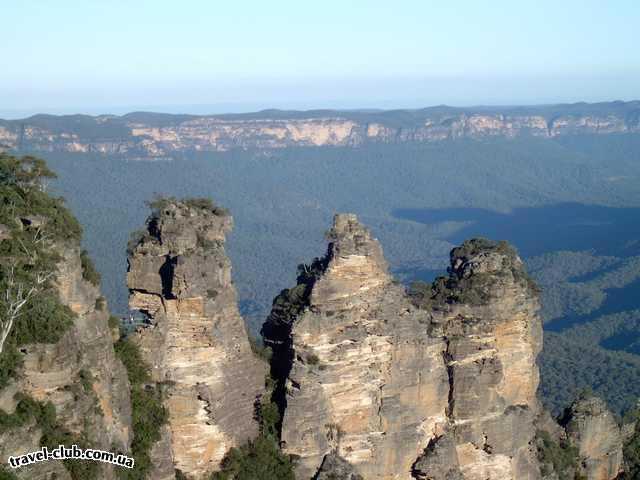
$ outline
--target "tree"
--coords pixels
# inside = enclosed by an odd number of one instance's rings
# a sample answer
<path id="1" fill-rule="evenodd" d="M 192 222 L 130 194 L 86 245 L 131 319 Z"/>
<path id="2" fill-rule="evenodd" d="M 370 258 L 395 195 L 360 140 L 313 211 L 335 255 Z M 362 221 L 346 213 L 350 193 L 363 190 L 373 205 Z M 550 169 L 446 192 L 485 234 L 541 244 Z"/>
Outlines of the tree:
<path id="1" fill-rule="evenodd" d="M 8 358 L 14 363 L 17 356 L 7 350 L 10 343 L 12 350 L 22 340 L 57 341 L 61 333 L 71 324 L 72 313 L 57 300 L 51 280 L 55 276 L 56 265 L 60 258 L 57 247 L 67 241 L 78 241 L 81 234 L 80 225 L 66 208 L 62 199 L 47 194 L 46 189 L 48 180 L 56 177 L 43 160 L 29 156 L 18 158 L 0 152 L 0 362 L 6 370 Z M 0 375 L 0 389 L 6 380 L 6 375 Z M 43 324 L 34 329 L 34 320 Z"/>

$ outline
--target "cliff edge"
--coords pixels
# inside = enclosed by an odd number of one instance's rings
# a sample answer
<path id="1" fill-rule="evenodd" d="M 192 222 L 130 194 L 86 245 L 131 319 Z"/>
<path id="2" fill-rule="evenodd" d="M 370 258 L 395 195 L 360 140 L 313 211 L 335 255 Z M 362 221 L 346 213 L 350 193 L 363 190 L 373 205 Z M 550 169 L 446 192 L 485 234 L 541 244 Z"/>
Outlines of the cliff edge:
<path id="1" fill-rule="evenodd" d="M 425 290 L 409 293 L 389 275 L 380 245 L 352 214 L 337 215 L 328 236 L 329 244 L 326 256 L 300 268 L 297 287 L 284 291 L 274 302 L 274 308 L 263 329 L 266 344 L 273 346 L 272 371 L 277 380 L 276 399 L 283 409 L 282 432 L 283 450 L 297 458 L 296 478 L 307 479 L 325 472 L 328 464 L 350 465 L 353 474 L 368 479 L 538 479 L 539 475 L 534 446 L 538 369 L 535 362 L 541 346 L 541 325 L 537 292 L 532 286 L 515 251 L 505 244 L 473 240 L 452 251 L 449 278 L 441 278 Z"/>
<path id="2" fill-rule="evenodd" d="M 219 469 L 221 461 L 230 448 L 241 444 L 258 435 L 258 425 L 254 417 L 255 403 L 263 395 L 267 366 L 252 353 L 244 323 L 238 311 L 235 289 L 231 281 L 231 266 L 224 249 L 225 235 L 232 227 L 232 219 L 224 210 L 214 207 L 208 200 L 177 201 L 171 198 L 155 202 L 145 230 L 130 245 L 128 279 L 130 309 L 142 311 L 146 318 L 145 322 L 133 335 L 133 341 L 138 344 L 143 357 L 150 366 L 152 379 L 164 385 L 165 397 L 163 401 L 168 413 L 168 423 L 164 428 L 162 440 L 156 444 L 152 453 L 153 479 L 174 478 L 174 467 L 189 478 L 197 478 Z"/>

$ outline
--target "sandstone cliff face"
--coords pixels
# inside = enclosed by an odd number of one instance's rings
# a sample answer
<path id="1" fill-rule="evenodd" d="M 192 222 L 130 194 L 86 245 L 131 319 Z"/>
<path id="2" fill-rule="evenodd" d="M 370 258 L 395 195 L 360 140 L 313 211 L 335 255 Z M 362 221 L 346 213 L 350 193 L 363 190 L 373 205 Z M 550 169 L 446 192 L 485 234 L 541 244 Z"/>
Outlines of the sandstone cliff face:
<path id="1" fill-rule="evenodd" d="M 297 287 L 280 295 L 263 330 L 266 342 L 275 348 L 272 369 L 280 385 L 280 398 L 276 398 L 284 409 L 282 437 L 285 452 L 298 457 L 296 477 L 307 480 L 330 464 L 347 462 L 364 479 L 534 479 L 540 477 L 532 448 L 538 376 L 535 360 L 541 341 L 541 323 L 537 315 L 538 299 L 522 270 L 522 262 L 509 247 L 473 241 L 452 252 L 451 278 L 436 285 L 426 304 L 417 305 L 390 276 L 379 244 L 353 215 L 337 215 L 330 233 L 328 255 L 302 270 Z"/>
<path id="2" fill-rule="evenodd" d="M 592 397 L 578 400 L 571 405 L 564 420 L 566 433 L 573 443 L 579 449 L 580 469 L 588 480 L 608 480 L 615 479 L 622 470 L 623 462 L 623 436 L 621 430 L 612 414 L 607 408 L 606 404 L 599 398 Z"/>
<path id="3" fill-rule="evenodd" d="M 129 260 L 128 286 L 130 290 L 130 308 L 143 311 L 148 315 L 148 325 L 134 333 L 134 340 L 140 347 L 143 357 L 151 365 L 153 381 L 165 384 L 166 397 L 164 402 L 170 416 L 162 437 L 152 453 L 155 470 L 152 474 L 153 479 L 174 478 L 174 468 L 195 479 L 218 468 L 222 459 L 230 447 L 236 446 L 257 435 L 258 427 L 253 417 L 255 400 L 263 394 L 267 366 L 252 354 L 244 323 L 237 310 L 236 293 L 231 281 L 231 266 L 224 250 L 225 234 L 232 228 L 232 219 L 224 212 L 208 207 L 168 201 L 149 217 L 146 231 L 130 253 Z"/>
<path id="4" fill-rule="evenodd" d="M 56 410 L 57 423 L 78 436 L 84 436 L 88 446 L 96 449 L 127 451 L 131 433 L 129 389 L 126 370 L 114 354 L 112 334 L 108 324 L 108 310 L 97 301 L 100 296 L 99 289 L 83 278 L 79 245 L 66 245 L 59 248 L 62 258 L 59 263 L 55 282 L 62 301 L 77 315 L 72 326 L 58 343 L 50 344 L 33 344 L 21 348 L 24 363 L 17 381 L 0 392 L 0 408 L 11 413 L 15 407 L 14 393 L 22 392 L 42 402 L 52 402 Z M 41 430 L 32 423 L 24 430 L 12 430 L 0 438 L 0 462 L 5 463 L 8 456 L 22 454 L 39 449 Z M 71 478 L 61 462 L 45 462 L 16 471 L 21 478 L 38 479 L 49 479 L 55 473 L 59 479 Z M 115 475 L 113 467 L 101 463 L 99 478 L 114 479 Z"/>
<path id="5" fill-rule="evenodd" d="M 59 151 L 121 155 L 130 157 L 161 158 L 180 152 L 223 151 L 235 148 L 254 149 L 269 149 L 302 146 L 355 146 L 370 143 L 427 142 L 458 138 L 470 138 L 531 136 L 549 138 L 565 135 L 627 133 L 640 133 L 640 108 L 636 102 L 614 103 L 604 105 L 573 105 L 559 106 L 546 111 L 534 108 L 498 109 L 455 109 L 446 107 L 402 112 L 384 112 L 369 116 L 365 113 L 332 111 L 316 112 L 262 112 L 258 114 L 217 116 L 179 116 L 163 115 L 161 119 L 134 114 L 122 117 L 104 115 L 95 117 L 82 116 L 62 117 L 39 116 L 19 121 L 0 121 L 0 148 L 15 148 L 39 151 Z"/>
<path id="6" fill-rule="evenodd" d="M 542 344 L 541 322 L 538 315 L 539 303 L 537 293 L 524 272 L 522 262 L 510 246 L 472 239 L 451 252 L 450 277 L 446 284 L 436 284 L 434 291 L 433 333 L 443 334 L 446 344 L 444 356 L 449 378 L 448 430 L 436 441 L 436 445 L 449 436 L 454 444 L 460 472 L 465 479 L 537 478 L 539 474 L 532 441 L 535 435 L 534 419 L 538 409 L 536 395 L 539 377 L 535 361 Z M 427 450 L 416 466 L 419 476 L 429 474 L 431 452 Z M 435 466 L 439 465 L 443 454 L 435 455 Z"/>

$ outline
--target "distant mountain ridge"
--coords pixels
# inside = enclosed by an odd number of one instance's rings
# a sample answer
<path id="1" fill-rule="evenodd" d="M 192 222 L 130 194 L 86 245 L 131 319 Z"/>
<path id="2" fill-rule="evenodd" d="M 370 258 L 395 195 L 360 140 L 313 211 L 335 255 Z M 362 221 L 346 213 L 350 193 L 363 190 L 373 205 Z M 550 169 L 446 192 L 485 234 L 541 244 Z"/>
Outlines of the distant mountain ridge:
<path id="1" fill-rule="evenodd" d="M 196 115 L 135 112 L 124 115 L 72 115 L 58 116 L 41 114 L 18 120 L 0 120 L 0 148 L 46 152 L 65 152 L 98 153 L 131 157 L 158 158 L 195 151 L 227 151 L 235 148 L 263 150 L 304 146 L 357 146 L 369 143 L 435 142 L 448 139 L 531 136 L 550 138 L 564 135 L 640 133 L 640 101 L 501 107 L 484 106 L 463 108 L 438 106 L 415 110 L 358 111 L 350 110 L 318 110 L 300 111 L 266 110 L 254 113 L 211 115 Z"/>

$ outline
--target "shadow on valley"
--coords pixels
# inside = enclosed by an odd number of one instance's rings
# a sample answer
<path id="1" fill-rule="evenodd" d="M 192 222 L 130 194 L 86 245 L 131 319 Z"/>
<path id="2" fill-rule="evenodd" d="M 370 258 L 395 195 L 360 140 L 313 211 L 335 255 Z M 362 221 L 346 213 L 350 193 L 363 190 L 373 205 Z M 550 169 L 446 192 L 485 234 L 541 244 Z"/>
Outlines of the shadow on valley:
<path id="1" fill-rule="evenodd" d="M 468 238 L 480 236 L 500 240 L 506 240 L 515 245 L 523 258 L 531 257 L 555 251 L 592 251 L 597 255 L 624 258 L 640 254 L 640 221 L 640 208 L 617 208 L 569 203 L 564 203 L 549 206 L 520 208 L 504 213 L 475 208 L 431 209 L 400 209 L 393 212 L 395 217 L 427 224 L 436 224 L 446 222 L 458 222 L 464 225 L 445 239 L 457 245 Z M 623 288 L 606 289 L 606 299 L 600 307 L 586 315 L 567 315 L 546 324 L 545 329 L 552 331 L 561 331 L 574 325 L 587 323 L 601 316 L 638 308 L 640 304 L 640 281 L 636 280 Z M 444 270 L 418 270 L 402 273 L 416 279 L 430 281 L 438 275 L 445 275 Z M 593 273 L 579 279 L 583 281 L 594 277 Z"/>
<path id="2" fill-rule="evenodd" d="M 528 257 L 559 250 L 579 251 L 584 250 L 595 250 L 596 254 L 623 257 L 640 254 L 640 208 L 619 208 L 571 203 L 563 203 L 548 206 L 517 208 L 508 213 L 504 213 L 477 208 L 415 209 L 397 209 L 392 212 L 395 218 L 430 224 L 446 222 L 469 222 L 445 239 L 456 245 L 469 238 L 480 236 L 500 240 L 506 240 L 516 246 L 521 256 Z"/>

